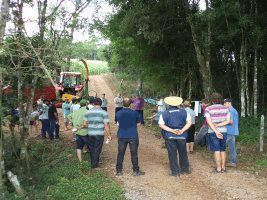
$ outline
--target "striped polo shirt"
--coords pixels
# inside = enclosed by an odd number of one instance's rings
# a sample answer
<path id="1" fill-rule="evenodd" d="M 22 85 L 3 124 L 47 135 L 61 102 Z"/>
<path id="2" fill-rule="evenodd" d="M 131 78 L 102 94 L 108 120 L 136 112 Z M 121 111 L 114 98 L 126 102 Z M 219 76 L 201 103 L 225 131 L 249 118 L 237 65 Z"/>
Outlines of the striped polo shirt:
<path id="1" fill-rule="evenodd" d="M 216 124 L 221 122 L 226 121 L 228 114 L 229 116 L 229 111 L 228 107 L 225 106 L 220 104 L 215 104 L 210 106 L 205 109 L 205 116 L 206 118 L 209 117 L 211 118 L 212 123 Z M 217 130 L 220 132 L 227 132 L 227 130 L 226 126 L 220 126 L 222 127 L 217 127 Z M 208 133 L 214 132 L 209 126 Z"/>
<path id="2" fill-rule="evenodd" d="M 100 107 L 95 107 L 85 113 L 84 117 L 84 121 L 88 122 L 88 135 L 94 136 L 95 135 L 104 135 L 104 124 L 109 122 L 109 120 L 108 113 Z"/>

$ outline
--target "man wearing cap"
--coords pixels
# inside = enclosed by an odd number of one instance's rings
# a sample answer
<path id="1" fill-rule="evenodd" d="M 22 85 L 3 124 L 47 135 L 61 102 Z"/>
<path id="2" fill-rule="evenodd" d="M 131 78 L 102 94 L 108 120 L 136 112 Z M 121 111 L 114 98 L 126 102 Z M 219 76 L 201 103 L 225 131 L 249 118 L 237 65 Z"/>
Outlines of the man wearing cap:
<path id="1" fill-rule="evenodd" d="M 80 108 L 67 116 L 68 119 L 72 122 L 73 126 L 73 130 L 75 131 L 76 137 L 76 144 L 77 156 L 80 162 L 82 161 L 82 150 L 85 144 L 88 148 L 89 141 L 88 130 L 88 128 L 83 128 L 79 130 L 76 128 L 83 125 L 84 116 L 87 111 L 86 107 L 87 101 L 86 99 L 82 99 L 80 102 Z"/>
<path id="2" fill-rule="evenodd" d="M 189 163 L 187 154 L 186 145 L 187 131 L 191 125 L 191 118 L 189 114 L 185 110 L 178 107 L 182 104 L 183 100 L 181 97 L 170 96 L 172 97 L 165 97 L 164 102 L 169 106 L 167 110 L 163 112 L 160 118 L 158 123 L 160 128 L 163 129 L 163 136 L 165 140 L 166 147 L 168 151 L 169 162 L 171 171 L 171 176 L 178 176 L 181 172 L 181 174 L 190 173 L 189 167 Z M 177 151 L 179 154 L 179 164 L 178 166 Z"/>
<path id="3" fill-rule="evenodd" d="M 232 106 L 232 100 L 228 98 L 226 99 L 224 99 L 224 106 L 228 107 L 229 108 L 230 116 L 230 122 L 227 126 L 227 139 L 226 143 L 227 143 L 229 147 L 230 159 L 228 164 L 227 165 L 227 166 L 232 167 L 236 167 L 237 159 L 237 155 L 235 147 L 236 136 L 240 135 L 239 134 L 238 125 L 238 120 L 239 118 L 237 110 Z"/>

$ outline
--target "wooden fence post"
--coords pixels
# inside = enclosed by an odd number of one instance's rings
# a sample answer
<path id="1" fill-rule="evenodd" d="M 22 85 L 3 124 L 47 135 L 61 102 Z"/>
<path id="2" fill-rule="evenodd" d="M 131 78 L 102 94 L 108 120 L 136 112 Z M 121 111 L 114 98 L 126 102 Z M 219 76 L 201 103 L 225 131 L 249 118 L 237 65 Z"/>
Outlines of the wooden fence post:
<path id="1" fill-rule="evenodd" d="M 261 115 L 260 130 L 260 152 L 263 152 L 264 138 L 264 115 Z"/>

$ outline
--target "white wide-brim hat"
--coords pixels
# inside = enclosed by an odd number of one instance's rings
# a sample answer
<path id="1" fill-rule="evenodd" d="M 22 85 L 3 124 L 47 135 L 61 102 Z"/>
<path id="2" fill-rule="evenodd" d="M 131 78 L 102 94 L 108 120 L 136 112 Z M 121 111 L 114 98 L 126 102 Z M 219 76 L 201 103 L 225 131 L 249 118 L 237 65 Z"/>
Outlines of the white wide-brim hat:
<path id="1" fill-rule="evenodd" d="M 183 99 L 181 97 L 173 96 L 169 96 L 171 97 L 166 97 L 164 100 L 165 103 L 171 106 L 178 106 L 182 104 L 183 103 Z"/>

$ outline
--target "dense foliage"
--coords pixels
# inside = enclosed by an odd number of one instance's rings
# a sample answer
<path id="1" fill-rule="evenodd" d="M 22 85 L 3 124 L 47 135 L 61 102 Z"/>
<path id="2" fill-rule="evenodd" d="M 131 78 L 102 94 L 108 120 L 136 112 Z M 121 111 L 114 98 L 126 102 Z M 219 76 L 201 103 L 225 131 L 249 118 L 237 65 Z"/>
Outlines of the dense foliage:
<path id="1" fill-rule="evenodd" d="M 227 97 L 233 98 L 237 107 L 241 109 L 242 91 L 246 94 L 244 104 L 247 115 L 253 114 L 254 101 L 260 105 L 255 110 L 262 114 L 266 108 L 266 78 L 267 74 L 266 65 L 267 31 L 266 14 L 267 2 L 263 0 L 243 1 L 228 0 L 224 1 L 217 0 L 209 1 L 205 10 L 201 10 L 195 1 L 156 0 L 150 1 L 138 0 L 134 1 L 114 0 L 110 2 L 117 8 L 117 12 L 108 19 L 107 23 L 102 25 L 102 33 L 108 37 L 112 42 L 110 46 L 110 53 L 107 57 L 113 71 L 128 74 L 135 79 L 139 78 L 145 82 L 152 83 L 152 88 L 162 95 L 173 93 L 180 95 L 185 98 L 202 99 L 204 95 L 205 72 L 201 67 L 201 54 L 204 60 L 210 62 L 210 67 L 212 83 L 212 88 Z M 255 89 L 255 83 L 257 87 L 257 94 L 253 97 Z M 210 60 L 206 59 L 210 52 Z M 257 82 L 253 83 L 256 75 Z M 212 39 L 208 40 L 209 33 Z"/>

